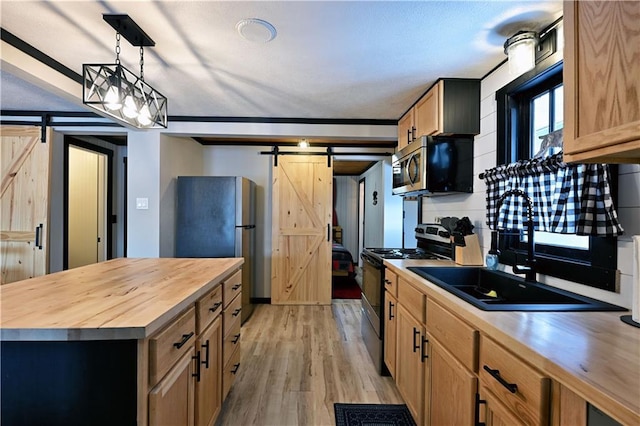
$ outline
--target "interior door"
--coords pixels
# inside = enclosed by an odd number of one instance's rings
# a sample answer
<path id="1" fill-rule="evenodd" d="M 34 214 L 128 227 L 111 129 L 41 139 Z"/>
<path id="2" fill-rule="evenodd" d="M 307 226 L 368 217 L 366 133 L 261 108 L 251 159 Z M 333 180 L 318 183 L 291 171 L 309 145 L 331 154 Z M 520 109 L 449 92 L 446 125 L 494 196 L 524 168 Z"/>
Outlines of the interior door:
<path id="1" fill-rule="evenodd" d="M 328 166 L 326 156 L 279 156 L 273 168 L 272 203 L 272 262 L 271 303 L 276 304 L 331 304 L 331 234 L 332 212 L 332 167 Z"/>
<path id="2" fill-rule="evenodd" d="M 1 126 L 0 131 L 0 166 L 2 176 L 0 198 L 0 223 L 1 283 L 4 284 L 46 274 L 48 270 L 48 253 L 47 242 L 48 238 L 50 143 L 41 143 L 41 128 L 33 126 Z M 51 133 L 48 129 L 47 140 L 51 140 Z"/>

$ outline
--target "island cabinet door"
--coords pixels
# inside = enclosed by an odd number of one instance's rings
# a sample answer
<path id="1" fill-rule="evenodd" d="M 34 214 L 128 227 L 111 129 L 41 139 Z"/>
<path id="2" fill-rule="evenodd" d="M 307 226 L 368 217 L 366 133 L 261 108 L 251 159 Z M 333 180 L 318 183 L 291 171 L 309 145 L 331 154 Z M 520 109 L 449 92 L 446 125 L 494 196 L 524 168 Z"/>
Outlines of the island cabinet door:
<path id="1" fill-rule="evenodd" d="M 167 374 L 149 393 L 149 426 L 194 426 L 194 395 L 196 378 L 195 373 L 197 367 L 193 361 L 197 361 L 193 346 L 174 366 Z"/>
<path id="2" fill-rule="evenodd" d="M 197 426 L 209 426 L 213 425 L 222 405 L 222 383 L 221 379 L 222 375 L 222 329 L 220 316 L 199 336 L 197 343 L 199 356 L 196 356 L 196 361 L 199 362 L 199 376 L 196 371 L 196 397 L 195 422 Z"/>

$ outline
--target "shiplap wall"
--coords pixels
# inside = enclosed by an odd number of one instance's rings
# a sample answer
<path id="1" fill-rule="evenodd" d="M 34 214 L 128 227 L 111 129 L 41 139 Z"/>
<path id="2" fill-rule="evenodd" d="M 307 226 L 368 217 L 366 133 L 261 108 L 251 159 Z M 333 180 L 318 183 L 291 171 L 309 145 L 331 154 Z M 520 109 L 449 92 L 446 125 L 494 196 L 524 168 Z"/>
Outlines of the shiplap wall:
<path id="1" fill-rule="evenodd" d="M 496 165 L 496 130 L 497 122 L 495 92 L 511 81 L 513 77 L 508 73 L 508 64 L 505 64 L 481 81 L 481 133 L 474 139 L 474 193 L 430 198 L 423 198 L 423 222 L 433 221 L 436 217 L 451 216 L 463 217 L 467 215 L 475 226 L 474 232 L 479 235 L 481 245 L 484 253 L 488 252 L 490 241 L 490 231 L 485 224 L 486 188 L 485 183 L 478 178 L 478 174 Z M 618 238 L 618 268 L 620 272 L 620 292 L 616 293 L 597 289 L 587 286 L 542 275 L 539 276 L 539 281 L 561 288 L 621 306 L 630 308 L 631 304 L 633 281 L 640 278 L 633 276 L 633 247 L 631 236 L 640 233 L 640 165 L 621 165 L 619 169 L 619 194 L 618 211 L 619 219 L 625 230 L 625 235 Z M 504 270 L 511 273 L 511 267 L 500 266 Z"/>

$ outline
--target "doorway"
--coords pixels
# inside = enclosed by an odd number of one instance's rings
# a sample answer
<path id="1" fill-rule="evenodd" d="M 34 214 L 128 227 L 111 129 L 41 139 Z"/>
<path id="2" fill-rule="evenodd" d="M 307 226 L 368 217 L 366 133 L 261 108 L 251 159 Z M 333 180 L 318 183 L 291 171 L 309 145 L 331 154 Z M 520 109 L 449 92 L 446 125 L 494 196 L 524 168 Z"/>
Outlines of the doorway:
<path id="1" fill-rule="evenodd" d="M 358 227 L 358 252 L 357 256 L 358 260 L 357 262 L 359 267 L 362 267 L 362 261 L 359 254 L 363 251 L 364 247 L 365 216 L 365 177 L 359 181 L 358 194 L 358 216 L 359 220 Z"/>
<path id="2" fill-rule="evenodd" d="M 112 178 L 111 174 L 114 151 L 70 138 L 65 140 L 65 186 L 64 215 L 65 223 L 63 269 L 69 269 L 104 261 L 112 258 L 112 246 L 113 242 L 111 213 L 112 209 Z"/>

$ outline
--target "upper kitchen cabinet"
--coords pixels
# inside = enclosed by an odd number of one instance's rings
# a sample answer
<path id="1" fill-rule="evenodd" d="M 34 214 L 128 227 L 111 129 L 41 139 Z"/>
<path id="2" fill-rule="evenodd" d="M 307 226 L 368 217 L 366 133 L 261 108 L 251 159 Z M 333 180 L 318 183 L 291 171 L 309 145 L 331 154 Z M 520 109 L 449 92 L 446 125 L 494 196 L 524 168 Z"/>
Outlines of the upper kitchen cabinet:
<path id="1" fill-rule="evenodd" d="M 564 1 L 564 29 L 565 33 L 564 66 L 565 108 L 564 141 L 564 160 L 570 162 L 640 163 L 640 73 L 640 1 L 592 2 Z"/>
<path id="2" fill-rule="evenodd" d="M 439 79 L 414 105 L 398 122 L 398 151 L 421 136 L 428 135 L 433 136 L 442 135 L 477 135 L 480 131 L 480 79 Z"/>

